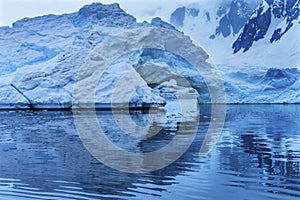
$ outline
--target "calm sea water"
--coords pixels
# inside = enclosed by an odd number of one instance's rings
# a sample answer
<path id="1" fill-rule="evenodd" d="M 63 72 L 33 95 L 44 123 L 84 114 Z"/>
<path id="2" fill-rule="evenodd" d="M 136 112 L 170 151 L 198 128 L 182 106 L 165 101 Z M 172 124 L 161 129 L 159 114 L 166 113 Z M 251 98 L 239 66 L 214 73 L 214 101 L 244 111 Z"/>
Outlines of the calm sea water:
<path id="1" fill-rule="evenodd" d="M 201 120 L 195 141 L 183 156 L 168 167 L 154 172 L 142 174 L 128 174 L 107 167 L 91 156 L 82 143 L 76 131 L 71 111 L 42 111 L 38 112 L 24 111 L 0 111 L 0 199 L 6 200 L 11 199 L 256 199 L 300 199 L 300 105 L 232 105 L 227 107 L 227 114 L 225 126 L 221 136 L 213 151 L 205 158 L 199 158 L 199 150 L 209 123 L 209 107 L 201 108 Z M 123 148 L 144 149 L 148 151 L 165 145 L 174 135 L 165 131 L 148 141 L 127 141 L 113 124 L 110 112 L 104 111 L 98 113 L 99 119 L 107 130 L 107 136 L 112 140 L 119 138 L 120 144 L 126 144 Z M 137 113 L 132 117 L 142 124 L 147 118 L 147 114 Z"/>

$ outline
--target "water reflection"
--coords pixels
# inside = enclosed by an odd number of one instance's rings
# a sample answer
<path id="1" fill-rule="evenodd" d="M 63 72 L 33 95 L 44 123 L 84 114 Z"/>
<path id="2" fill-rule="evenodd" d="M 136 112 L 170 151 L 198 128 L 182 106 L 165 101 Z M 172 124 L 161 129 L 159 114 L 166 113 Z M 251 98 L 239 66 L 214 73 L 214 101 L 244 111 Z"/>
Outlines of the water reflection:
<path id="1" fill-rule="evenodd" d="M 175 162 L 164 169 L 149 173 L 141 174 L 130 174 L 117 171 L 102 164 L 90 155 L 83 145 L 75 130 L 72 113 L 63 111 L 57 112 L 1 111 L 0 134 L 0 199 L 146 199 L 233 199 L 298 199 L 300 195 L 300 105 L 267 105 L 239 106 L 233 105 L 228 107 L 228 112 L 225 126 L 221 138 L 213 151 L 205 158 L 199 158 L 199 151 L 209 124 L 210 107 L 201 107 L 201 120 L 196 138 L 188 150 Z M 108 112 L 100 112 L 99 117 L 106 125 L 108 137 L 114 139 L 117 144 L 134 151 L 150 151 L 161 147 L 169 142 L 175 136 L 167 131 L 149 140 L 132 140 L 125 137 L 113 126 Z M 140 113 L 135 115 L 135 119 L 141 118 L 141 123 L 147 122 L 147 117 Z"/>
<path id="2" fill-rule="evenodd" d="M 298 105 L 253 105 L 249 106 L 230 106 L 226 126 L 222 139 L 219 143 L 216 154 L 221 154 L 219 164 L 225 172 L 234 172 L 238 179 L 225 184 L 228 185 L 254 189 L 265 193 L 265 194 L 257 192 L 253 196 L 262 195 L 260 198 L 273 198 L 288 199 L 294 197 L 300 197 L 300 189 L 299 185 L 300 181 L 300 164 L 300 109 Z M 290 197 L 285 197 L 286 194 Z"/>

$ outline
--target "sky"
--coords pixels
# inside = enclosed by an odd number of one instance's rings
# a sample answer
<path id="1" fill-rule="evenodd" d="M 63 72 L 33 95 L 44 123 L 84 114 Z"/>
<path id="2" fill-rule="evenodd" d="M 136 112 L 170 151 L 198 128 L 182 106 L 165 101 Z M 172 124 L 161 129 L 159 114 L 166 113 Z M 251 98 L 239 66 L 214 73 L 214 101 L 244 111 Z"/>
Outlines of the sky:
<path id="1" fill-rule="evenodd" d="M 14 22 L 25 17 L 31 17 L 44 15 L 49 14 L 58 14 L 74 12 L 78 11 L 83 5 L 89 4 L 93 2 L 100 2 L 106 4 L 117 2 L 120 4 L 121 8 L 130 14 L 134 15 L 139 21 L 148 20 L 152 17 L 156 15 L 156 13 L 160 13 L 161 17 L 166 20 L 167 15 L 162 14 L 165 13 L 169 13 L 179 6 L 192 1 L 188 0 L 0 0 L 0 26 L 10 26 Z"/>

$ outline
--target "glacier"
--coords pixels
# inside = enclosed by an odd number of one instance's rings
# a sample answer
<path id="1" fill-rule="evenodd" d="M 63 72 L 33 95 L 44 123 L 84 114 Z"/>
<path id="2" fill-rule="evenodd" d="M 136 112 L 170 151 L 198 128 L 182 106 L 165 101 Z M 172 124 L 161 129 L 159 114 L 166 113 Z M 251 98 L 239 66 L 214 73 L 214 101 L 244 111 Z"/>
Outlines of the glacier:
<path id="1" fill-rule="evenodd" d="M 293 27 L 278 41 L 273 42 L 281 45 L 282 51 L 277 58 L 278 50 L 271 47 L 270 53 L 275 59 L 269 58 L 262 45 L 255 44 L 249 51 L 232 54 L 231 45 L 242 31 L 242 23 L 247 23 L 246 17 L 251 16 L 251 10 L 257 6 L 259 1 L 255 1 L 250 5 L 245 3 L 247 13 L 241 17 L 241 21 L 230 22 L 230 36 L 223 38 L 226 33 L 226 27 L 216 19 L 229 18 L 244 11 L 233 7 L 237 5 L 241 6 L 245 4 L 231 4 L 226 0 L 223 6 L 225 10 L 219 10 L 216 2 L 199 8 L 194 4 L 178 11 L 180 16 L 173 15 L 173 26 L 157 17 L 153 18 L 151 22 L 144 22 L 138 23 L 134 17 L 121 9 L 118 4 L 105 5 L 100 3 L 95 3 L 85 6 L 75 13 L 56 15 L 49 15 L 32 18 L 25 18 L 13 23 L 12 27 L 0 27 L 0 67 L 0 107 L 6 109 L 68 109 L 72 107 L 73 93 L 73 88 L 78 70 L 95 47 L 107 40 L 126 31 L 138 28 L 158 27 L 178 32 L 183 30 L 182 37 L 187 37 L 187 45 L 191 39 L 183 34 L 190 35 L 194 43 L 198 43 L 210 54 L 203 53 L 203 65 L 217 68 L 222 77 L 226 92 L 226 100 L 217 103 L 300 103 L 299 39 L 297 35 L 297 29 Z M 173 95 L 177 89 L 181 93 L 197 93 L 199 103 L 209 103 L 211 99 L 205 82 L 187 61 L 174 54 L 151 49 L 142 49 L 122 56 L 113 63 L 102 78 L 101 87 L 97 91 L 95 99 L 97 107 L 110 107 L 112 91 L 120 76 L 130 71 L 134 72 L 144 83 L 143 87 L 137 88 L 136 94 L 132 96 L 131 103 L 140 106 L 148 104 L 166 105 L 168 97 Z M 172 70 L 189 80 L 194 90 L 187 90 L 185 85 L 168 79 L 168 70 Z M 161 66 L 166 73 L 157 74 L 154 65 Z M 127 91 L 122 92 L 119 99 L 121 103 L 127 103 L 123 99 Z M 290 45 L 286 45 L 290 37 L 294 42 Z M 138 68 L 139 65 L 152 66 L 147 68 Z M 200 29 L 204 24 L 208 28 Z M 226 4 L 232 6 L 227 10 Z M 213 34 L 216 39 L 211 39 Z M 210 62 L 214 61 L 216 66 Z M 281 25 L 276 24 L 275 28 Z M 126 84 L 131 85 L 130 81 Z"/>
<path id="2" fill-rule="evenodd" d="M 251 67 L 251 68 L 246 67 L 242 68 L 236 68 L 232 66 L 225 65 L 221 66 L 221 64 L 218 68 L 223 77 L 225 81 L 225 87 L 226 91 L 227 103 L 234 103 L 232 104 L 242 103 L 300 103 L 300 70 L 296 68 L 284 68 L 280 69 L 276 68 Z"/>

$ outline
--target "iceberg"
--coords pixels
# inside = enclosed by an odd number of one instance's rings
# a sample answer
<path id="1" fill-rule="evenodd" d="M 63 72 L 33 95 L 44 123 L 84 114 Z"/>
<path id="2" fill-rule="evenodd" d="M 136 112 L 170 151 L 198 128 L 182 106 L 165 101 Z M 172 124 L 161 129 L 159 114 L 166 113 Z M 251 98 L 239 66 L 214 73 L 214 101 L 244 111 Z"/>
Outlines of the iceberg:
<path id="1" fill-rule="evenodd" d="M 0 34 L 2 41 L 0 57 L 6 58 L 1 61 L 0 79 L 1 87 L 0 93 L 1 99 L 0 104 L 2 108 L 35 109 L 71 109 L 74 98 L 73 91 L 75 83 L 79 82 L 85 85 L 83 93 L 89 89 L 87 78 L 92 76 L 95 68 L 101 67 L 100 61 L 86 70 L 78 78 L 79 68 L 89 60 L 92 53 L 101 44 L 127 31 L 155 27 L 176 32 L 178 36 L 186 47 L 186 53 L 191 50 L 192 43 L 191 39 L 178 31 L 171 25 L 158 18 L 154 18 L 151 23 L 137 23 L 135 18 L 122 10 L 118 4 L 105 5 L 100 3 L 95 3 L 85 6 L 75 13 L 59 15 L 49 15 L 32 18 L 27 18 L 17 21 L 10 27 L 0 27 Z M 163 67 L 161 71 L 170 68 L 178 74 L 191 82 L 193 87 L 201 94 L 199 98 L 204 102 L 209 102 L 210 98 L 206 85 L 201 77 L 197 77 L 197 71 L 193 70 L 193 66 L 179 56 L 171 53 L 149 48 L 143 48 L 118 57 L 105 72 L 98 83 L 98 88 L 95 92 L 95 97 L 79 103 L 84 107 L 89 107 L 91 102 L 98 108 L 107 108 L 112 106 L 113 94 L 120 78 L 127 73 L 131 73 L 132 80 L 123 83 L 122 90 L 118 90 L 118 98 L 113 100 L 123 107 L 129 106 L 136 107 L 143 107 L 149 105 L 165 105 L 167 101 L 163 98 L 162 91 L 156 92 L 154 82 L 162 83 L 175 77 L 171 74 L 155 74 L 155 69 L 145 66 L 141 72 L 138 66 L 155 64 Z M 199 52 L 196 57 L 200 59 L 203 69 L 212 70 L 212 66 L 207 61 L 210 57 L 199 47 Z M 138 38 L 137 43 L 151 37 L 151 32 L 143 35 L 132 35 Z M 163 35 L 164 39 L 167 43 L 178 42 L 173 36 Z M 134 92 L 128 91 L 137 79 L 141 87 L 136 87 Z M 110 52 L 115 48 L 123 48 L 117 46 L 106 50 Z M 178 83 L 180 87 L 184 85 Z"/>

